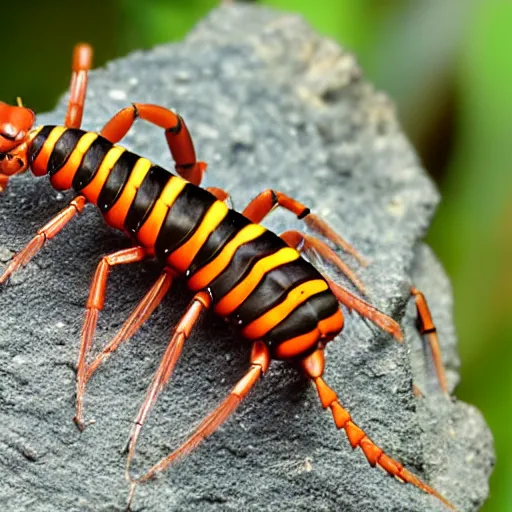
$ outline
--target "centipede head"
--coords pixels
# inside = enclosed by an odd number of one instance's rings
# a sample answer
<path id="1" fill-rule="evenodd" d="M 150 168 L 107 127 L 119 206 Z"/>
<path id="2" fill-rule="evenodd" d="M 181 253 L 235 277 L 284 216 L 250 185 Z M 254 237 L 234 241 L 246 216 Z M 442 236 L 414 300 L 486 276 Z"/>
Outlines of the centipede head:
<path id="1" fill-rule="evenodd" d="M 10 106 L 0 101 L 0 193 L 4 190 L 6 184 L 9 177 L 25 171 L 28 167 L 28 150 L 27 137 L 35 121 L 35 116 L 34 112 L 27 108 L 23 107 L 20 99 L 17 106 Z"/>

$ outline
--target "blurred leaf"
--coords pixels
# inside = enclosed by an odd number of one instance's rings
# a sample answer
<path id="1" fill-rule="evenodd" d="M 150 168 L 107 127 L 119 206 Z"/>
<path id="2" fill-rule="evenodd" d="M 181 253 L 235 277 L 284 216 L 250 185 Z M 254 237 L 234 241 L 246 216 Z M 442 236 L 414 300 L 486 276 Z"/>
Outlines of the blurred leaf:
<path id="1" fill-rule="evenodd" d="M 123 22 L 123 43 L 126 49 L 139 48 L 148 48 L 157 44 L 182 39 L 193 25 L 211 9 L 220 4 L 220 0 L 143 0 L 117 0 L 118 6 Z"/>
<path id="2" fill-rule="evenodd" d="M 374 18 L 368 12 L 372 5 L 379 11 L 378 5 L 369 0 L 360 0 L 356 1 L 346 0 L 323 0 L 311 2 L 310 0 L 265 0 L 260 3 L 285 11 L 299 13 L 314 27 L 322 34 L 332 37 L 345 46 L 352 49 L 363 48 L 371 36 Z"/>
<path id="3" fill-rule="evenodd" d="M 431 239 L 452 277 L 455 291 L 456 316 L 460 339 L 463 379 L 458 393 L 461 398 L 473 402 L 483 411 L 495 434 L 498 462 L 492 481 L 492 497 L 484 510 L 511 510 L 503 505 L 512 501 L 510 475 L 512 455 L 512 442 L 509 430 L 510 412 L 512 408 L 512 374 L 510 370 L 510 356 L 512 348 L 512 327 L 510 301 L 512 278 L 510 270 L 512 243 L 510 217 L 512 198 L 512 61 L 510 57 L 512 16 L 512 3 L 481 2 L 476 10 L 466 33 L 463 56 L 459 72 L 460 106 L 459 130 L 455 153 L 444 191 L 444 201 L 437 216 Z"/>
<path id="4" fill-rule="evenodd" d="M 116 15 L 113 3 L 97 0 L 76 3 L 59 0 L 47 0 L 43 2 L 35 0 L 24 0 L 22 9 L 16 2 L 6 2 L 2 4 L 2 29 L 0 33 L 0 47 L 7 50 L 2 53 L 2 79 L 0 83 L 0 99 L 12 104 L 17 96 L 21 96 L 27 105 L 38 113 L 53 108 L 58 96 L 64 92 L 69 84 L 72 52 L 73 46 L 80 41 L 89 41 L 95 48 L 95 63 L 100 64 L 115 56 L 114 49 L 116 37 Z"/>

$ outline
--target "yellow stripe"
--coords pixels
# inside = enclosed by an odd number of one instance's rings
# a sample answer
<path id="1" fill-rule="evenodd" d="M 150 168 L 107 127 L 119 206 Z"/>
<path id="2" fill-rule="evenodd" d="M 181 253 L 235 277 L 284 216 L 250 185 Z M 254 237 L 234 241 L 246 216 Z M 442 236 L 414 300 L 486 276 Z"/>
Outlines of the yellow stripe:
<path id="1" fill-rule="evenodd" d="M 133 187 L 137 189 L 139 188 L 147 173 L 153 164 L 150 160 L 141 157 L 136 163 L 130 176 L 129 180 L 126 185 L 128 187 Z"/>
<path id="2" fill-rule="evenodd" d="M 52 130 L 43 145 L 43 149 L 50 149 L 49 157 L 54 148 L 54 146 L 58 140 L 68 129 L 64 126 L 55 126 Z"/>
<path id="3" fill-rule="evenodd" d="M 41 176 L 47 173 L 48 169 L 48 164 L 50 156 L 54 149 L 55 144 L 64 132 L 68 130 L 65 126 L 55 126 L 46 139 L 37 156 L 31 166 L 32 171 L 35 176 Z"/>
<path id="4" fill-rule="evenodd" d="M 176 176 L 172 176 L 171 180 L 167 183 L 158 200 L 162 202 L 166 206 L 169 208 L 171 207 L 185 186 L 188 182 L 181 178 Z"/>
<path id="5" fill-rule="evenodd" d="M 255 239 L 263 234 L 266 230 L 263 226 L 256 224 L 249 224 L 240 230 L 238 234 L 229 242 L 226 245 L 217 257 L 193 275 L 188 282 L 189 288 L 194 291 L 204 288 L 220 274 L 229 264 L 236 250 L 243 244 Z"/>
<path id="6" fill-rule="evenodd" d="M 216 304 L 215 311 L 219 316 L 227 316 L 233 312 L 239 305 L 243 303 L 258 285 L 266 274 L 278 266 L 297 260 L 300 256 L 297 250 L 290 247 L 286 247 L 281 249 L 275 253 L 259 260 L 253 267 L 248 275 L 237 285 Z"/>
<path id="7" fill-rule="evenodd" d="M 37 136 L 44 126 L 45 125 L 41 125 L 41 126 L 34 127 L 29 133 L 27 140 L 28 140 L 30 144 Z"/>
<path id="8" fill-rule="evenodd" d="M 289 292 L 285 300 L 249 324 L 241 331 L 242 335 L 248 339 L 259 339 L 289 316 L 289 314 L 301 304 L 305 302 L 310 297 L 329 288 L 327 282 L 321 279 L 310 281 L 306 281 Z"/>
<path id="9" fill-rule="evenodd" d="M 192 237 L 176 250 L 168 257 L 167 261 L 172 267 L 180 272 L 185 272 L 196 255 L 204 244 L 209 235 L 215 230 L 225 217 L 229 210 L 225 203 L 221 201 L 216 201 L 210 206 L 201 223 L 196 229 Z"/>
<path id="10" fill-rule="evenodd" d="M 71 188 L 73 179 L 82 161 L 84 155 L 91 145 L 97 138 L 99 134 L 92 132 L 86 132 L 79 140 L 77 144 L 65 163 L 50 179 L 52 186 L 57 190 L 67 190 Z"/>
<path id="11" fill-rule="evenodd" d="M 94 141 L 98 138 L 98 134 L 94 132 L 86 132 L 80 139 L 70 157 L 76 152 L 82 153 L 82 154 L 86 152 Z"/>
<path id="12" fill-rule="evenodd" d="M 124 148 L 117 146 L 113 146 L 107 153 L 103 159 L 92 181 L 84 188 L 83 188 L 81 193 L 87 198 L 89 202 L 96 204 L 99 196 L 112 168 L 125 150 Z"/>
<path id="13" fill-rule="evenodd" d="M 154 248 L 155 243 L 161 228 L 164 222 L 169 209 L 175 201 L 187 183 L 186 181 L 178 177 L 173 176 L 166 185 L 160 196 L 157 200 L 149 216 L 137 233 L 136 237 L 139 242 L 146 247 L 150 248 Z"/>
<path id="14" fill-rule="evenodd" d="M 137 191 L 149 170 L 153 166 L 152 162 L 145 158 L 139 158 L 132 170 L 129 178 L 120 196 L 104 217 L 107 223 L 112 227 L 120 230 L 124 230 L 124 223 L 130 207 L 134 201 Z"/>

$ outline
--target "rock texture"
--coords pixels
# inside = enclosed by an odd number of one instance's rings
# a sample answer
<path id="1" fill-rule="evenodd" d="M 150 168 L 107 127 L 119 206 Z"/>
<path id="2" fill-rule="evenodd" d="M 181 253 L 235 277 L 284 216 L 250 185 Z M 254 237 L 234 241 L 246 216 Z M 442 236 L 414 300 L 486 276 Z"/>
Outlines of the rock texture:
<path id="1" fill-rule="evenodd" d="M 134 53 L 92 73 L 84 126 L 96 131 L 118 110 L 132 101 L 157 103 L 174 108 L 188 121 L 200 158 L 210 163 L 206 183 L 227 188 L 240 208 L 264 188 L 272 187 L 295 196 L 329 221 L 372 262 L 367 268 L 357 268 L 373 303 L 402 322 L 407 342 L 402 346 L 352 314 L 342 335 L 328 347 L 327 379 L 356 420 L 378 444 L 446 496 L 461 511 L 477 511 L 487 495 L 493 456 L 492 438 L 478 410 L 441 394 L 414 326 L 414 309 L 407 296 L 411 280 L 427 292 L 437 321 L 451 390 L 458 380 L 450 287 L 437 261 L 421 242 L 439 197 L 400 128 L 391 102 L 364 80 L 353 55 L 317 35 L 297 16 L 246 6 L 230 6 L 213 11 L 182 43 Z M 22 511 L 122 511 L 128 488 L 124 478 L 124 446 L 132 421 L 173 327 L 191 294 L 179 284 L 140 332 L 101 369 L 87 388 L 86 416 L 97 421 L 80 434 L 74 425 L 74 369 L 85 302 L 94 268 L 102 255 L 130 245 L 128 239 L 104 226 L 96 209 L 90 207 L 0 291 L 0 509 Z M 192 455 L 153 482 L 138 489 L 133 510 L 268 511 L 446 511 L 437 500 L 370 467 L 360 451 L 352 451 L 343 433 L 335 430 L 330 415 L 322 411 L 313 389 L 289 365 L 274 362 L 269 373 L 234 416 Z M 173 380 L 159 402 L 142 437 L 137 465 L 146 468 L 174 447 L 225 394 L 246 369 L 249 349 L 223 322 L 209 315 L 190 339 Z M 47 181 L 27 175 L 14 179 L 0 202 L 0 259 L 5 263 L 69 198 L 52 190 Z M 99 344 L 110 339 L 160 270 L 151 263 L 114 270 L 109 284 L 106 308 L 100 317 Z M 126 146 L 172 169 L 162 132 L 139 122 L 126 139 Z M 299 225 L 289 213 L 275 212 L 266 224 L 279 231 Z M 64 98 L 55 111 L 38 117 L 38 123 L 61 123 L 66 109 Z M 421 401 L 410 393 L 413 379 L 427 394 Z"/>

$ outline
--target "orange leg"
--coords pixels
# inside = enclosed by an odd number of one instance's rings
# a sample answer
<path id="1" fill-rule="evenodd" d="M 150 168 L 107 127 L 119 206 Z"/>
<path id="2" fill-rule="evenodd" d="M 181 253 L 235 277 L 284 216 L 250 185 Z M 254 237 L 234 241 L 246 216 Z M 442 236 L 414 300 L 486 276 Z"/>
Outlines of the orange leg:
<path id="1" fill-rule="evenodd" d="M 373 306 L 354 295 L 346 289 L 327 277 L 326 279 L 332 292 L 337 299 L 341 303 L 351 310 L 355 311 L 360 315 L 369 320 L 380 328 L 394 337 L 399 342 L 403 342 L 403 334 L 399 324 L 390 317 L 377 309 Z"/>
<path id="2" fill-rule="evenodd" d="M 155 403 L 160 393 L 170 378 L 181 353 L 184 344 L 201 315 L 203 311 L 209 308 L 211 304 L 211 300 L 209 295 L 203 292 L 199 292 L 194 297 L 186 312 L 182 317 L 175 329 L 172 337 L 163 356 L 159 367 L 152 380 L 143 403 L 139 410 L 136 420 L 130 434 L 128 444 L 128 454 L 126 468 L 128 479 L 130 465 L 135 453 L 136 444 L 144 423 L 148 415 Z"/>
<path id="3" fill-rule="evenodd" d="M 156 105 L 135 103 L 128 107 L 124 108 L 111 118 L 101 131 L 101 135 L 114 143 L 119 142 L 127 133 L 137 118 L 145 120 L 165 130 L 165 134 L 168 146 L 175 163 L 176 172 L 182 177 L 195 185 L 200 185 L 202 177 L 207 165 L 203 162 L 197 162 L 194 146 L 190 134 L 182 117 L 163 107 Z"/>
<path id="4" fill-rule="evenodd" d="M 133 497 L 136 485 L 150 479 L 157 473 L 162 471 L 179 458 L 184 456 L 193 450 L 206 438 L 215 432 L 228 418 L 234 411 L 263 374 L 267 372 L 270 362 L 270 356 L 267 348 L 262 341 L 256 341 L 253 345 L 250 361 L 251 365 L 249 370 L 241 380 L 239 380 L 226 399 L 212 412 L 204 419 L 193 434 L 179 447 L 166 457 L 162 459 L 148 470 L 144 475 L 137 479 L 132 479 L 129 473 L 130 456 L 128 460 L 127 475 L 132 484 L 128 502 L 129 507 Z"/>
<path id="5" fill-rule="evenodd" d="M 317 238 L 307 235 L 295 230 L 291 230 L 283 233 L 279 236 L 289 245 L 297 249 L 306 254 L 314 257 L 319 256 L 322 260 L 327 261 L 332 264 L 342 272 L 356 287 L 361 293 L 366 294 L 365 286 L 348 265 L 344 263 L 334 251 L 322 241 Z"/>
<path id="6" fill-rule="evenodd" d="M 223 201 L 223 202 L 230 201 L 230 196 L 227 192 L 220 188 L 216 187 L 207 187 L 206 190 L 213 194 L 218 200 Z"/>
<path id="7" fill-rule="evenodd" d="M 82 409 L 86 378 L 86 356 L 92 344 L 97 323 L 99 311 L 103 309 L 107 282 L 111 267 L 124 264 L 139 262 L 146 258 L 147 254 L 146 250 L 141 247 L 132 247 L 132 248 L 121 250 L 107 256 L 103 257 L 97 267 L 91 286 L 88 300 L 86 306 L 86 311 L 85 318 L 82 330 L 81 342 L 77 367 L 76 417 L 73 419 L 81 431 L 85 426 L 82 420 Z"/>
<path id="8" fill-rule="evenodd" d="M 130 474 L 131 463 L 135 454 L 137 441 L 148 415 L 156 402 L 159 395 L 172 375 L 182 350 L 185 341 L 190 335 L 193 328 L 199 319 L 202 312 L 210 307 L 211 301 L 209 295 L 203 292 L 199 292 L 194 297 L 190 305 L 178 324 L 175 329 L 172 337 L 161 360 L 160 366 L 154 376 L 148 389 L 143 403 L 140 408 L 130 434 L 127 446 L 128 454 L 126 464 L 126 476 L 128 480 L 132 482 Z M 134 492 L 135 485 L 133 485 L 130 494 L 127 510 L 129 510 L 129 506 Z"/>
<path id="9" fill-rule="evenodd" d="M 3 273 L 0 277 L 0 284 L 2 284 L 17 270 L 21 267 L 26 265 L 39 251 L 43 246 L 46 240 L 53 239 L 77 213 L 81 213 L 87 200 L 82 196 L 78 196 L 71 201 L 69 205 L 60 212 L 44 226 L 38 230 L 35 237 L 19 252 L 15 255 Z"/>
<path id="10" fill-rule="evenodd" d="M 324 276 L 331 290 L 340 303 L 364 317 L 368 319 L 383 330 L 393 336 L 399 341 L 403 341 L 403 336 L 400 325 L 391 318 L 356 296 L 343 287 L 332 280 Z M 296 231 L 288 231 L 280 235 L 282 239 L 292 247 L 297 248 L 302 252 L 306 252 L 310 249 L 314 249 L 323 257 L 335 265 L 343 272 L 360 288 L 363 285 L 358 285 L 358 280 L 354 282 L 351 272 L 332 250 L 321 241 L 313 237 L 308 236 Z"/>
<path id="11" fill-rule="evenodd" d="M 149 291 L 133 311 L 114 338 L 107 344 L 101 352 L 86 369 L 85 380 L 86 384 L 92 375 L 105 360 L 125 341 L 134 335 L 142 325 L 150 316 L 166 295 L 171 286 L 174 275 L 170 269 L 165 269 Z"/>
<path id="12" fill-rule="evenodd" d="M 411 295 L 414 297 L 417 311 L 417 324 L 420 334 L 426 336 L 431 349 L 432 356 L 440 386 L 444 393 L 448 393 L 448 389 L 444 367 L 442 361 L 441 352 L 436 328 L 433 322 L 432 316 L 425 297 L 422 292 L 411 286 Z"/>
<path id="13" fill-rule="evenodd" d="M 396 461 L 390 457 L 367 436 L 353 421 L 348 411 L 341 405 L 335 392 L 326 384 L 322 378 L 325 363 L 323 350 L 318 350 L 301 361 L 301 366 L 308 377 L 312 379 L 315 384 L 323 409 L 330 408 L 337 428 L 344 429 L 352 448 L 360 447 L 372 467 L 379 466 L 389 474 L 395 477 L 402 483 L 410 483 L 425 492 L 434 496 L 450 509 L 454 510 L 453 506 L 435 490 L 426 484 Z"/>
<path id="14" fill-rule="evenodd" d="M 80 128 L 82 119 L 87 86 L 88 72 L 91 67 L 93 51 L 91 46 L 87 44 L 79 44 L 75 46 L 72 63 L 72 74 L 68 107 L 65 119 L 65 126 L 69 128 Z"/>
<path id="15" fill-rule="evenodd" d="M 292 198 L 280 192 L 269 189 L 260 194 L 250 202 L 242 213 L 254 223 L 260 223 L 264 217 L 278 206 L 285 208 L 296 215 L 299 220 L 303 220 L 314 231 L 320 234 L 351 255 L 361 264 L 366 266 L 367 262 L 355 249 L 339 235 L 324 221 L 310 212 L 309 208 Z"/>

